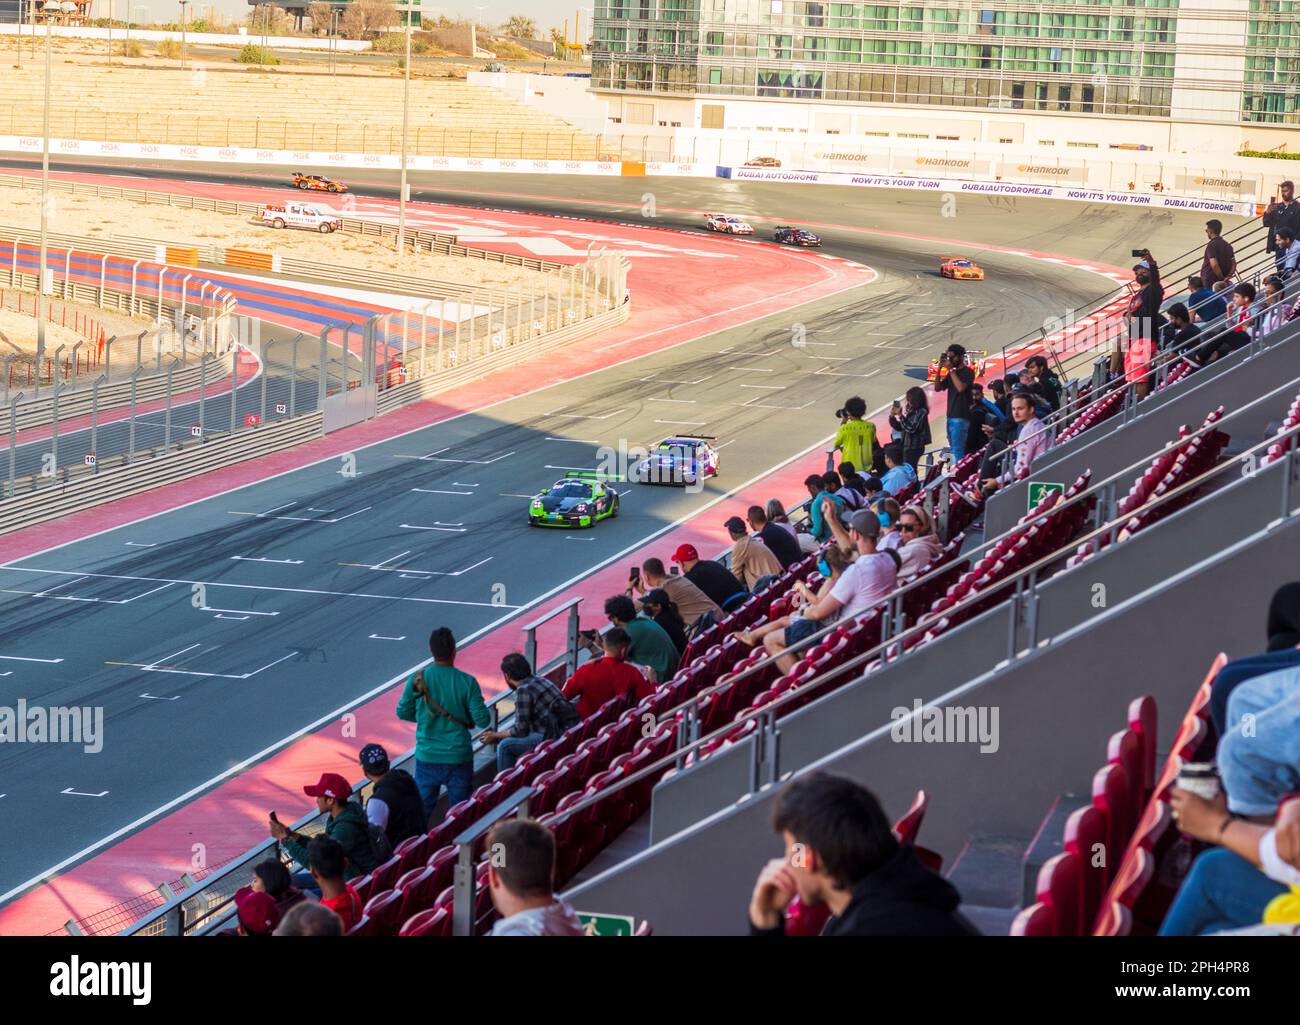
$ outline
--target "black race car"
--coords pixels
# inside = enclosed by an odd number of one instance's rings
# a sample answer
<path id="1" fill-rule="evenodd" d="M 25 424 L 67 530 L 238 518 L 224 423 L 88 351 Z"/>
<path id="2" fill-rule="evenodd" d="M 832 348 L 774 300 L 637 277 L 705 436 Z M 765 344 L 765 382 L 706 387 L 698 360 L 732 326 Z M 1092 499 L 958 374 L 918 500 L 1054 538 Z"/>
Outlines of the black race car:
<path id="1" fill-rule="evenodd" d="M 590 527 L 602 519 L 617 517 L 619 508 L 619 494 L 611 487 L 607 486 L 599 474 L 571 472 L 548 489 L 536 495 L 529 504 L 529 525 L 571 528 Z"/>
<path id="2" fill-rule="evenodd" d="M 774 241 L 778 243 L 806 247 L 820 247 L 822 242 L 819 236 L 808 230 L 788 225 L 776 226 L 774 233 Z"/>

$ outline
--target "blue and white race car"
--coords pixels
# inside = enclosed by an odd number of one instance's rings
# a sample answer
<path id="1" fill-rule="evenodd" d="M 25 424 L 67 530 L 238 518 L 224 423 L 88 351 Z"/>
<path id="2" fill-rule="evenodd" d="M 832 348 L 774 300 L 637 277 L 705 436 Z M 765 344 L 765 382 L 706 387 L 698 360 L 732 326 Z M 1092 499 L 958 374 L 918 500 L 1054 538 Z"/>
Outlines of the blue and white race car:
<path id="1" fill-rule="evenodd" d="M 803 247 L 821 247 L 822 241 L 819 236 L 808 230 L 788 225 L 779 225 L 774 232 L 774 241 L 780 244 L 785 244 Z"/>
<path id="2" fill-rule="evenodd" d="M 629 480 L 640 483 L 651 484 L 691 485 L 719 474 L 720 456 L 713 444 L 714 437 L 680 435 L 664 439 L 650 450 L 648 457 L 633 466 L 628 475 Z"/>

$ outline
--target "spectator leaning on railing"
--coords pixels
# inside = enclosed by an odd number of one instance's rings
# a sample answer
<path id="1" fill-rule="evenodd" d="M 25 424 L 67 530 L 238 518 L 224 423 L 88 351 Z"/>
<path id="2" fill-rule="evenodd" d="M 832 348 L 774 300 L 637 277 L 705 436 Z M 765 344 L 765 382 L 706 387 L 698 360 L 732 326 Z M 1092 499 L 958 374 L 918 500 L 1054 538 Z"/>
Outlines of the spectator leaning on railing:
<path id="1" fill-rule="evenodd" d="M 468 798 L 472 788 L 473 762 L 471 730 L 488 726 L 491 722 L 478 682 L 474 677 L 455 668 L 456 644 L 451 629 L 441 626 L 432 632 L 428 643 L 434 662 L 408 680 L 396 709 L 397 719 L 416 723 L 416 743 L 415 778 L 430 826 L 436 824 L 432 817 L 443 786 L 448 790 L 448 808 Z"/>
<path id="2" fill-rule="evenodd" d="M 502 677 L 513 693 L 515 708 L 511 731 L 486 731 L 479 736 L 484 743 L 496 743 L 498 773 L 511 768 L 519 758 L 543 742 L 557 738 L 582 718 L 553 682 L 534 674 L 528 661 L 520 652 L 505 655 L 501 663 Z"/>

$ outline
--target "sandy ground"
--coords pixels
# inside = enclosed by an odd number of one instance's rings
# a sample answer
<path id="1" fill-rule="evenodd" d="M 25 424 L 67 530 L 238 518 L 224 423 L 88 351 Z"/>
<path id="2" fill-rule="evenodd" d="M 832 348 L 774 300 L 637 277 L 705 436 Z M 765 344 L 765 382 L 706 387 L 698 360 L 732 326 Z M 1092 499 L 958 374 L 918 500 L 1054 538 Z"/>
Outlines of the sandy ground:
<path id="1" fill-rule="evenodd" d="M 371 237 L 340 232 L 324 235 L 309 230 L 278 230 L 244 217 L 54 192 L 49 228 L 50 232 L 85 237 L 121 237 L 192 246 L 240 247 L 336 267 L 350 267 L 372 271 L 399 271 L 395 253 L 388 245 Z M 541 272 L 482 260 L 429 254 L 409 256 L 401 270 L 402 275 L 470 286 L 502 288 L 530 287 L 540 290 L 551 278 Z M 0 221 L 7 225 L 38 228 L 41 205 L 38 191 L 0 187 Z M 328 208 L 339 202 L 333 197 L 320 203 Z M 287 201 L 298 198 L 286 193 Z"/>
<path id="2" fill-rule="evenodd" d="M 36 350 L 36 320 L 30 312 L 21 314 L 12 308 L 0 309 L 0 360 L 17 351 L 34 354 Z M 147 318 L 134 320 L 121 314 L 77 304 L 76 308 L 101 322 L 108 338 L 115 334 L 133 337 L 152 323 Z M 77 342 L 90 339 L 70 328 L 64 328 L 58 323 L 46 323 L 46 349 L 52 353 L 59 345 L 66 344 L 70 350 Z M 24 294 L 24 307 L 30 310 L 35 298 L 34 294 Z M 11 300 L 12 290 L 6 289 L 6 306 Z M 56 310 L 62 307 L 61 301 L 56 299 Z M 69 316 L 74 305 L 69 304 Z M 84 346 L 83 353 L 90 347 Z"/>

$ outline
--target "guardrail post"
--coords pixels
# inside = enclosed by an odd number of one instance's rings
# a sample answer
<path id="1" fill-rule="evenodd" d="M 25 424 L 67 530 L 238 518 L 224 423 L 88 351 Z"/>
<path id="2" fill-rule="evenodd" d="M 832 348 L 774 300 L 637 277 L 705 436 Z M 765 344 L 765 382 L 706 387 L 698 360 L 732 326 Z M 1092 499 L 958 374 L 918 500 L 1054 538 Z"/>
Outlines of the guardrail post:
<path id="1" fill-rule="evenodd" d="M 475 887 L 475 867 L 473 861 L 473 842 L 459 843 L 458 857 L 454 877 L 452 932 L 454 936 L 472 936 L 474 931 L 476 898 Z"/>
<path id="2" fill-rule="evenodd" d="M 440 305 L 437 324 L 438 334 L 438 340 L 437 359 L 435 367 L 435 373 L 440 373 L 444 366 L 444 328 L 445 320 L 446 300 L 444 299 Z"/>
<path id="3" fill-rule="evenodd" d="M 164 441 L 163 454 L 168 454 L 170 448 L 172 403 L 173 393 L 172 387 L 173 381 L 173 374 L 176 364 L 174 360 L 167 370 L 166 383 L 165 406 Z M 204 364 L 201 360 L 200 369 L 202 374 Z M 200 405 L 200 426 L 202 421 L 202 413 Z M 202 400 L 202 390 L 199 398 Z"/>
<path id="4" fill-rule="evenodd" d="M 205 352 L 200 359 L 200 363 L 198 407 L 198 423 L 200 440 L 204 439 L 206 377 L 208 365 L 208 357 Z M 169 367 L 168 382 L 169 393 L 171 388 L 171 373 L 176 365 L 173 357 L 173 364 Z"/>
<path id="5" fill-rule="evenodd" d="M 578 669 L 577 657 L 579 636 L 579 600 L 570 607 L 567 625 L 566 658 L 566 667 L 567 671 L 566 678 L 571 677 Z"/>
<path id="6" fill-rule="evenodd" d="M 320 333 L 319 338 L 320 345 L 319 360 L 319 379 L 317 408 L 323 411 L 327 392 L 327 339 L 331 328 L 325 326 Z"/>
<path id="7" fill-rule="evenodd" d="M 16 417 L 17 404 L 23 398 L 23 392 L 19 392 L 8 399 L 9 411 L 9 459 L 8 482 L 8 495 L 11 499 L 16 493 L 16 438 L 17 434 Z"/>
<path id="8" fill-rule="evenodd" d="M 276 341 L 271 339 L 262 349 L 263 370 L 261 380 L 260 392 L 259 423 L 264 424 L 266 420 L 267 408 L 267 383 L 270 352 Z"/>
<path id="9" fill-rule="evenodd" d="M 419 376 L 423 378 L 426 371 L 428 338 L 427 327 L 428 314 L 431 304 L 426 304 L 422 309 L 420 314 L 421 324 L 421 337 L 419 372 Z"/>
<path id="10" fill-rule="evenodd" d="M 99 292 L 98 307 L 105 308 L 106 282 L 106 268 L 108 256 L 104 255 L 101 260 L 101 270 Z"/>
<path id="11" fill-rule="evenodd" d="M 132 464 L 134 459 L 137 400 L 137 386 L 138 378 L 144 368 L 138 364 L 131 377 L 130 398 L 130 414 L 128 420 L 128 442 L 127 463 Z"/>
<path id="12" fill-rule="evenodd" d="M 288 413 L 291 418 L 296 415 L 296 383 L 298 356 L 298 346 L 303 337 L 302 332 L 295 336 L 291 347 L 290 382 Z"/>
<path id="13" fill-rule="evenodd" d="M 52 422 L 51 445 L 52 467 L 57 481 L 58 463 L 58 453 L 59 399 L 62 392 L 67 385 L 60 383 L 55 386 L 52 395 Z"/>
<path id="14" fill-rule="evenodd" d="M 94 460 L 92 471 L 98 474 L 97 447 L 97 433 L 99 398 L 99 388 L 107 379 L 107 375 L 102 375 L 92 384 L 91 435 L 90 454 Z"/>
<path id="15" fill-rule="evenodd" d="M 229 433 L 233 436 L 237 429 L 237 408 L 239 361 L 240 347 L 236 345 L 231 347 L 231 381 L 230 390 L 231 394 L 230 409 L 230 422 Z"/>

